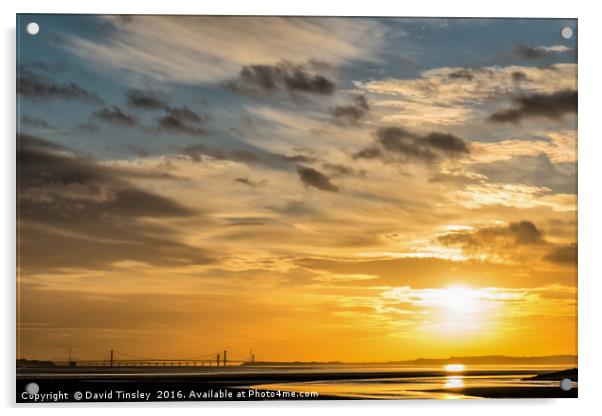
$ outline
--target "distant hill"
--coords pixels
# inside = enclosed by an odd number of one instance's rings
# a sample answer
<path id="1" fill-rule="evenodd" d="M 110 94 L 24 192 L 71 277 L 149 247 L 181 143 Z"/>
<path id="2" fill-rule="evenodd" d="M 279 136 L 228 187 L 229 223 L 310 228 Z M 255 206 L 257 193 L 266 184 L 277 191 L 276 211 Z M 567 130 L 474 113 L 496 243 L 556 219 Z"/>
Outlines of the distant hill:
<path id="1" fill-rule="evenodd" d="M 256 361 L 252 362 L 245 362 L 240 365 L 249 366 L 297 366 L 320 365 L 340 365 L 351 364 L 346 362 L 336 361 Z"/>
<path id="2" fill-rule="evenodd" d="M 420 358 L 411 360 L 376 362 L 352 363 L 348 363 L 336 361 L 325 362 L 309 361 L 291 361 L 287 362 L 283 361 L 267 361 L 247 362 L 242 365 L 255 365 L 287 366 L 304 365 L 319 365 L 368 364 L 385 364 L 408 365 L 437 365 L 454 364 L 477 365 L 558 365 L 577 366 L 577 356 L 571 355 L 558 355 L 529 357 L 527 356 L 519 357 L 499 355 L 490 355 L 486 356 L 471 356 L 440 358 Z"/>
<path id="3" fill-rule="evenodd" d="M 53 362 L 49 361 L 33 360 L 21 359 L 17 359 L 16 362 L 16 366 L 19 367 L 53 367 L 55 366 Z"/>
<path id="4" fill-rule="evenodd" d="M 571 355 L 534 356 L 536 357 L 523 356 L 519 357 L 499 355 L 491 355 L 487 356 L 475 356 L 453 357 L 438 359 L 421 358 L 414 360 L 391 362 L 392 363 L 401 364 L 424 365 L 433 365 L 457 363 L 464 364 L 480 365 L 495 364 L 519 364 L 523 365 L 528 364 L 536 365 L 547 364 L 569 364 L 576 365 L 577 361 L 577 356 Z"/>

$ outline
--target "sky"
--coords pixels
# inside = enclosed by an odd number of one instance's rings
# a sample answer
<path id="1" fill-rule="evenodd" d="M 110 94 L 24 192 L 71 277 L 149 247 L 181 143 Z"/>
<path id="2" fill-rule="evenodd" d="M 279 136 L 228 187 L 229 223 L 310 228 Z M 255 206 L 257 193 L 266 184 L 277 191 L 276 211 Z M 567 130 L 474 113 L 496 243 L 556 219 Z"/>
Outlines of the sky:
<path id="1" fill-rule="evenodd" d="M 17 38 L 18 264 L 18 357 L 65 360 L 70 347 L 74 359 L 106 359 L 110 349 L 143 357 L 191 358 L 225 349 L 233 358 L 247 359 L 252 348 L 258 360 L 372 361 L 493 354 L 532 356 L 577 353 L 577 33 L 576 20 L 161 16 L 18 15 Z M 24 28 L 32 20 L 41 26 L 33 37 Z M 575 35 L 565 40 L 559 33 L 568 25 Z"/>

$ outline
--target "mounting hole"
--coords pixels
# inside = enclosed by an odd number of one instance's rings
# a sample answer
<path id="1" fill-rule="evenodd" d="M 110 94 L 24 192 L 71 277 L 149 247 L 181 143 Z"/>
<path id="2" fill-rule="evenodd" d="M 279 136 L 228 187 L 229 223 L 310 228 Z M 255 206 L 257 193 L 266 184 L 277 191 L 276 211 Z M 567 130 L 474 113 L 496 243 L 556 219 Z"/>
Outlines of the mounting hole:
<path id="1" fill-rule="evenodd" d="M 39 386 L 37 383 L 31 382 L 33 383 L 28 383 L 25 388 L 25 391 L 29 394 L 34 395 L 38 393 L 39 391 Z"/>
<path id="2" fill-rule="evenodd" d="M 567 27 L 562 28 L 560 33 L 563 38 L 565 39 L 569 39 L 573 37 L 573 31 L 570 27 L 566 26 Z"/>
<path id="3" fill-rule="evenodd" d="M 560 388 L 564 391 L 570 391 L 572 388 L 572 382 L 570 379 L 566 378 L 564 379 L 562 379 L 560 383 Z"/>
<path id="4" fill-rule="evenodd" d="M 27 24 L 26 29 L 27 33 L 33 36 L 38 34 L 40 29 L 39 25 L 35 22 L 31 22 Z"/>

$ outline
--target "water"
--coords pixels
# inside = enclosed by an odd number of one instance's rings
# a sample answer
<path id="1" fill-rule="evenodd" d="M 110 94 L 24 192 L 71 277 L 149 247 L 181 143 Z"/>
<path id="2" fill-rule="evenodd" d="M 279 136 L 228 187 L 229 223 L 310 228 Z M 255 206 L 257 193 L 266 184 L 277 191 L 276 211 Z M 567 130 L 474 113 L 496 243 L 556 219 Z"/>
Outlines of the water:
<path id="1" fill-rule="evenodd" d="M 317 393 L 319 397 L 378 399 L 466 399 L 488 397 L 575 397 L 561 391 L 558 380 L 529 380 L 533 376 L 545 372 L 554 372 L 567 369 L 571 365 L 539 365 L 535 366 L 513 365 L 498 366 L 494 365 L 465 366 L 459 364 L 443 366 L 387 365 L 308 364 L 304 365 L 278 365 L 215 367 L 169 367 L 165 368 L 155 367 L 134 368 L 130 367 L 32 369 L 18 371 L 22 376 L 33 379 L 49 378 L 55 380 L 128 380 L 132 382 L 148 380 L 162 380 L 175 383 L 185 380 L 193 385 L 199 382 L 208 383 L 216 387 L 226 386 L 236 388 L 289 392 Z M 574 389 L 570 394 L 575 395 Z"/>
<path id="2" fill-rule="evenodd" d="M 544 388 L 553 395 L 559 388 L 559 381 L 551 380 L 527 380 L 541 372 L 564 370 L 566 366 L 551 366 L 530 367 L 520 366 L 481 366 L 468 368 L 460 365 L 461 370 L 446 371 L 445 367 L 416 367 L 412 366 L 396 367 L 389 366 L 376 368 L 369 366 L 340 368 L 339 371 L 394 371 L 407 372 L 408 376 L 385 378 L 345 379 L 318 381 L 264 384 L 252 386 L 259 390 L 275 390 L 301 392 L 314 392 L 321 395 L 345 398 L 378 399 L 472 399 L 486 397 L 542 397 L 539 393 Z M 440 375 L 432 376 L 432 372 L 440 372 Z M 577 383 L 573 382 L 572 387 L 577 387 Z M 420 375 L 421 372 L 428 375 Z"/>

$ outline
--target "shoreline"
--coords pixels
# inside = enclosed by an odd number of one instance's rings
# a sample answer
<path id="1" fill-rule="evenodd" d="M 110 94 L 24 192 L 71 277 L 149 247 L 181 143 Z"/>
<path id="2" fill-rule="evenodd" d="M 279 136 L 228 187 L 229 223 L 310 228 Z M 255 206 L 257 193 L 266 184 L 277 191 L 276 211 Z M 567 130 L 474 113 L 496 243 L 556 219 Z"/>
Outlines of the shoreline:
<path id="1" fill-rule="evenodd" d="M 469 370 L 458 374 L 441 371 L 279 371 L 271 369 L 261 372 L 242 371 L 234 367 L 201 371 L 190 369 L 167 368 L 171 374 L 160 374 L 166 369 L 132 368 L 78 368 L 17 368 L 17 403 L 33 402 L 27 397 L 22 397 L 28 383 L 34 382 L 38 384 L 42 393 L 60 391 L 68 395 L 64 401 L 76 402 L 73 398 L 76 392 L 89 392 L 98 398 L 84 402 L 124 401 L 129 402 L 153 401 L 224 401 L 289 400 L 356 400 L 361 399 L 388 400 L 403 400 L 405 397 L 363 397 L 327 392 L 316 397 L 303 397 L 303 392 L 294 389 L 286 390 L 286 383 L 350 382 L 364 380 L 374 381 L 396 379 L 403 384 L 403 379 L 438 378 L 460 375 L 464 377 L 479 376 L 483 377 L 516 376 L 524 381 L 543 377 L 549 380 L 556 375 L 564 375 L 578 370 L 574 369 L 556 371 L 515 369 L 509 370 Z M 524 384 L 524 386 L 468 386 L 457 388 L 429 388 L 413 390 L 419 392 L 469 396 L 473 398 L 549 398 L 578 397 L 578 391 L 576 387 L 567 392 L 557 387 Z M 138 397 L 127 399 L 106 396 L 109 391 L 118 391 L 149 394 L 149 399 L 142 400 Z M 260 391 L 273 397 L 249 397 L 250 391 Z M 214 392 L 230 392 L 232 397 L 215 396 Z M 269 385 L 277 385 L 281 390 L 271 389 Z M 253 386 L 263 386 L 259 390 Z M 196 397 L 189 397 L 193 392 Z"/>

